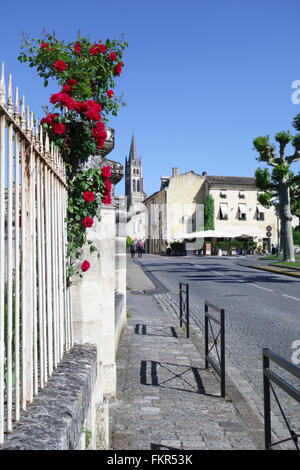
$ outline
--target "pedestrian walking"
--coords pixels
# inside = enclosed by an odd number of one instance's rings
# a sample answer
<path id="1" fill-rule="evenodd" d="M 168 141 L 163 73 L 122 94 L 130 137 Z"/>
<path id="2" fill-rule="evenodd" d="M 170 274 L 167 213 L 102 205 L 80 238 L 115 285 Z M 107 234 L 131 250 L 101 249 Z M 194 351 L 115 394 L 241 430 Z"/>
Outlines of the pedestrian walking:
<path id="1" fill-rule="evenodd" d="M 144 244 L 142 240 L 139 240 L 138 245 L 138 257 L 141 258 L 144 250 Z"/>
<path id="2" fill-rule="evenodd" d="M 133 241 L 130 248 L 131 248 L 131 257 L 133 258 L 135 257 L 136 249 L 136 241 Z"/>

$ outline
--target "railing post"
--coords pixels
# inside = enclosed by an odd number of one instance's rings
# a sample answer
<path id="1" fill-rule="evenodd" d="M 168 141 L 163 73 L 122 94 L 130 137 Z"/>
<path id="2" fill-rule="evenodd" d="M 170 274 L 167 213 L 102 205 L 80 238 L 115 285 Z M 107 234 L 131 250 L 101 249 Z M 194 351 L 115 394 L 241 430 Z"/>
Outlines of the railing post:
<path id="1" fill-rule="evenodd" d="M 180 302 L 180 327 L 182 327 L 182 284 L 180 281 L 179 286 Z"/>
<path id="2" fill-rule="evenodd" d="M 22 159 L 21 163 L 22 167 L 22 409 L 26 411 L 26 403 L 32 401 L 33 395 L 33 385 L 32 381 L 33 377 L 33 355 L 32 332 L 33 326 L 32 322 L 33 292 L 32 258 L 33 246 L 33 239 L 31 231 L 32 227 L 31 221 L 32 213 L 31 209 L 32 199 L 31 195 L 32 173 L 32 150 L 30 146 L 26 146 L 24 139 L 22 142 Z"/>
<path id="3" fill-rule="evenodd" d="M 264 419 L 265 441 L 265 450 L 271 450 L 271 411 L 270 390 L 270 386 L 269 381 L 265 374 L 265 370 L 269 370 L 269 359 L 264 353 L 265 349 L 263 349 L 263 380 L 264 402 Z"/>
<path id="4" fill-rule="evenodd" d="M 220 316 L 221 314 L 221 395 L 224 399 L 225 395 L 225 314 L 224 309 L 221 309 Z"/>
<path id="5" fill-rule="evenodd" d="M 187 284 L 186 287 L 186 336 L 188 339 L 190 335 L 189 332 L 189 327 L 190 329 L 189 322 L 189 284 Z"/>
<path id="6" fill-rule="evenodd" d="M 208 319 L 207 315 L 208 311 L 208 306 L 205 302 L 205 369 L 208 369 L 209 365 L 207 358 L 208 356 Z"/>

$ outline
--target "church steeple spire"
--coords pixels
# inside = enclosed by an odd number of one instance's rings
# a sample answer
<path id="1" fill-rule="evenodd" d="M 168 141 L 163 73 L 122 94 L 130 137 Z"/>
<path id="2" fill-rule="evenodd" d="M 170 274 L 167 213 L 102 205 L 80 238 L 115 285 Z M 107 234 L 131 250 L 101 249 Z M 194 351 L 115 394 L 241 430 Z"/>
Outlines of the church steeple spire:
<path id="1" fill-rule="evenodd" d="M 129 161 L 132 162 L 134 161 L 138 161 L 137 151 L 136 146 L 134 134 L 134 132 L 133 131 L 132 137 L 130 149 L 129 156 Z"/>
<path id="2" fill-rule="evenodd" d="M 130 146 L 129 157 L 125 159 L 125 194 L 127 197 L 128 207 L 133 206 L 140 203 L 145 199 L 146 195 L 144 191 L 144 182 L 143 178 L 142 169 L 141 157 L 138 158 L 134 133 L 132 133 L 131 145 Z"/>

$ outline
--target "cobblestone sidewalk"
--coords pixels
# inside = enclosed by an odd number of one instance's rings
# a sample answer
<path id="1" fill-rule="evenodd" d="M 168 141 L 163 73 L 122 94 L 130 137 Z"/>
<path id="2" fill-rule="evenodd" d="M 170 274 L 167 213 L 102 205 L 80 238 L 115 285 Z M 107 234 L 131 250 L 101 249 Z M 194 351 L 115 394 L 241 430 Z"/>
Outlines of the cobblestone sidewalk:
<path id="1" fill-rule="evenodd" d="M 128 320 L 128 325 L 123 335 L 118 353 L 117 370 L 117 401 L 110 406 L 110 423 L 111 449 L 125 450 L 212 449 L 256 449 L 256 445 L 249 434 L 245 425 L 235 410 L 233 404 L 220 398 L 220 386 L 214 374 L 204 369 L 204 361 L 190 340 L 185 339 L 183 331 L 161 309 L 152 296 L 136 295 L 128 293 L 128 310 L 131 316 Z"/>

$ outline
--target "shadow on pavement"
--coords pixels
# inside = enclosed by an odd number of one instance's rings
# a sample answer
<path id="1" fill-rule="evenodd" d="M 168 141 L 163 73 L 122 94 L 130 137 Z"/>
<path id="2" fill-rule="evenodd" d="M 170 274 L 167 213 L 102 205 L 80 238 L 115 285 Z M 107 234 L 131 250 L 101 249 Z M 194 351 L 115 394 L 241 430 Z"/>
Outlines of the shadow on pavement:
<path id="1" fill-rule="evenodd" d="M 175 328 L 171 326 L 162 327 L 161 325 L 152 325 L 140 324 L 136 324 L 135 327 L 135 334 L 142 335 L 152 336 L 171 337 L 178 338 Z"/>
<path id="2" fill-rule="evenodd" d="M 140 376 L 140 382 L 142 385 L 153 386 L 175 390 L 182 392 L 195 393 L 197 394 L 215 397 L 219 397 L 220 396 L 206 393 L 199 371 L 204 370 L 193 366 L 156 361 L 141 361 Z M 167 385 L 165 384 L 172 382 L 173 386 Z"/>

